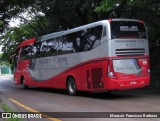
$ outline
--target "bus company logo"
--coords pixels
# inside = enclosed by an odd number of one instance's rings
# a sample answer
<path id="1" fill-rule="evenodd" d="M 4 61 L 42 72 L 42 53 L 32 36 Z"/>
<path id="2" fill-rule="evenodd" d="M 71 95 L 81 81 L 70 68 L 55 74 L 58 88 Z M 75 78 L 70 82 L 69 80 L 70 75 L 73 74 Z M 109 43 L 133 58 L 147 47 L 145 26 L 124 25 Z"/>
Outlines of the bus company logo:
<path id="1" fill-rule="evenodd" d="M 11 113 L 2 113 L 2 117 L 3 119 L 10 118 L 11 118 Z"/>

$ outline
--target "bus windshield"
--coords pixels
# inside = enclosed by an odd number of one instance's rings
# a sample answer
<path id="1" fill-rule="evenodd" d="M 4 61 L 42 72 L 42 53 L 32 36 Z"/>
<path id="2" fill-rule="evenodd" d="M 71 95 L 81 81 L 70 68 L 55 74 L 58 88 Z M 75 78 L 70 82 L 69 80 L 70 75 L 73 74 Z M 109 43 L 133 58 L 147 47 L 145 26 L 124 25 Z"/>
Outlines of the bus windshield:
<path id="1" fill-rule="evenodd" d="M 119 39 L 123 38 L 121 39 L 126 38 L 126 39 L 130 38 L 134 38 L 133 39 L 135 38 L 138 39 L 136 38 L 141 39 L 147 39 L 146 31 L 143 23 L 134 21 L 112 21 L 111 24 L 111 38 L 114 39 Z"/>

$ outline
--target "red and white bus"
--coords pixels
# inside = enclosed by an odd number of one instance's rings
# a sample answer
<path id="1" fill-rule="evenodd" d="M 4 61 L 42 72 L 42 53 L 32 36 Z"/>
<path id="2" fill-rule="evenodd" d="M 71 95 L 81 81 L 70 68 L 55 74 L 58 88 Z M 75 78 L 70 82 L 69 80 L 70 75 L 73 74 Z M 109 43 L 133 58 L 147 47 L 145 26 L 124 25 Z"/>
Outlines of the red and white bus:
<path id="1" fill-rule="evenodd" d="M 30 39 L 23 42 L 17 47 L 15 56 L 14 57 L 14 64 L 16 68 L 14 74 L 15 84 L 22 85 L 26 88 L 29 86 L 45 87 L 50 88 L 67 89 L 70 95 L 76 95 L 78 90 L 83 91 L 95 92 L 119 90 L 132 89 L 137 88 L 141 88 L 149 85 L 150 79 L 149 54 L 147 34 L 145 26 L 143 22 L 138 20 L 128 19 L 111 19 L 109 20 L 104 20 L 93 23 L 72 29 L 65 31 L 53 33 L 36 38 Z"/>

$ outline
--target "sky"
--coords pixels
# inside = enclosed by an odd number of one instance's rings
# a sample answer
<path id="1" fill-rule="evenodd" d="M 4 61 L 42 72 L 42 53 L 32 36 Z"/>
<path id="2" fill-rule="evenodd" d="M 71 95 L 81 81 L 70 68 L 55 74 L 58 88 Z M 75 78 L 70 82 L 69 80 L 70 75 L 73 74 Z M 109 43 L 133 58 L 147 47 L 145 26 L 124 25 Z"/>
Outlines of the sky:
<path id="1" fill-rule="evenodd" d="M 9 22 L 10 27 L 15 27 L 19 25 L 20 24 L 20 20 L 18 19 L 11 19 L 10 24 Z"/>

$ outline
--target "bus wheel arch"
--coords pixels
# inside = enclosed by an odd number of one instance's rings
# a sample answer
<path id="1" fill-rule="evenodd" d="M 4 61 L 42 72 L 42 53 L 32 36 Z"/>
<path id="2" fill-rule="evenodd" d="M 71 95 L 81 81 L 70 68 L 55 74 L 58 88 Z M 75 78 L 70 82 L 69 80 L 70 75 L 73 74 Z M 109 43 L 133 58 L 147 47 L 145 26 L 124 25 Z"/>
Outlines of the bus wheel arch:
<path id="1" fill-rule="evenodd" d="M 21 75 L 20 80 L 20 82 L 22 86 L 24 89 L 28 89 L 28 85 L 27 87 L 25 79 L 23 75 Z"/>
<path id="2" fill-rule="evenodd" d="M 77 88 L 76 81 L 74 77 L 70 75 L 70 76 L 67 77 L 66 82 L 66 88 L 69 94 L 69 95 L 74 96 L 77 94 Z"/>

